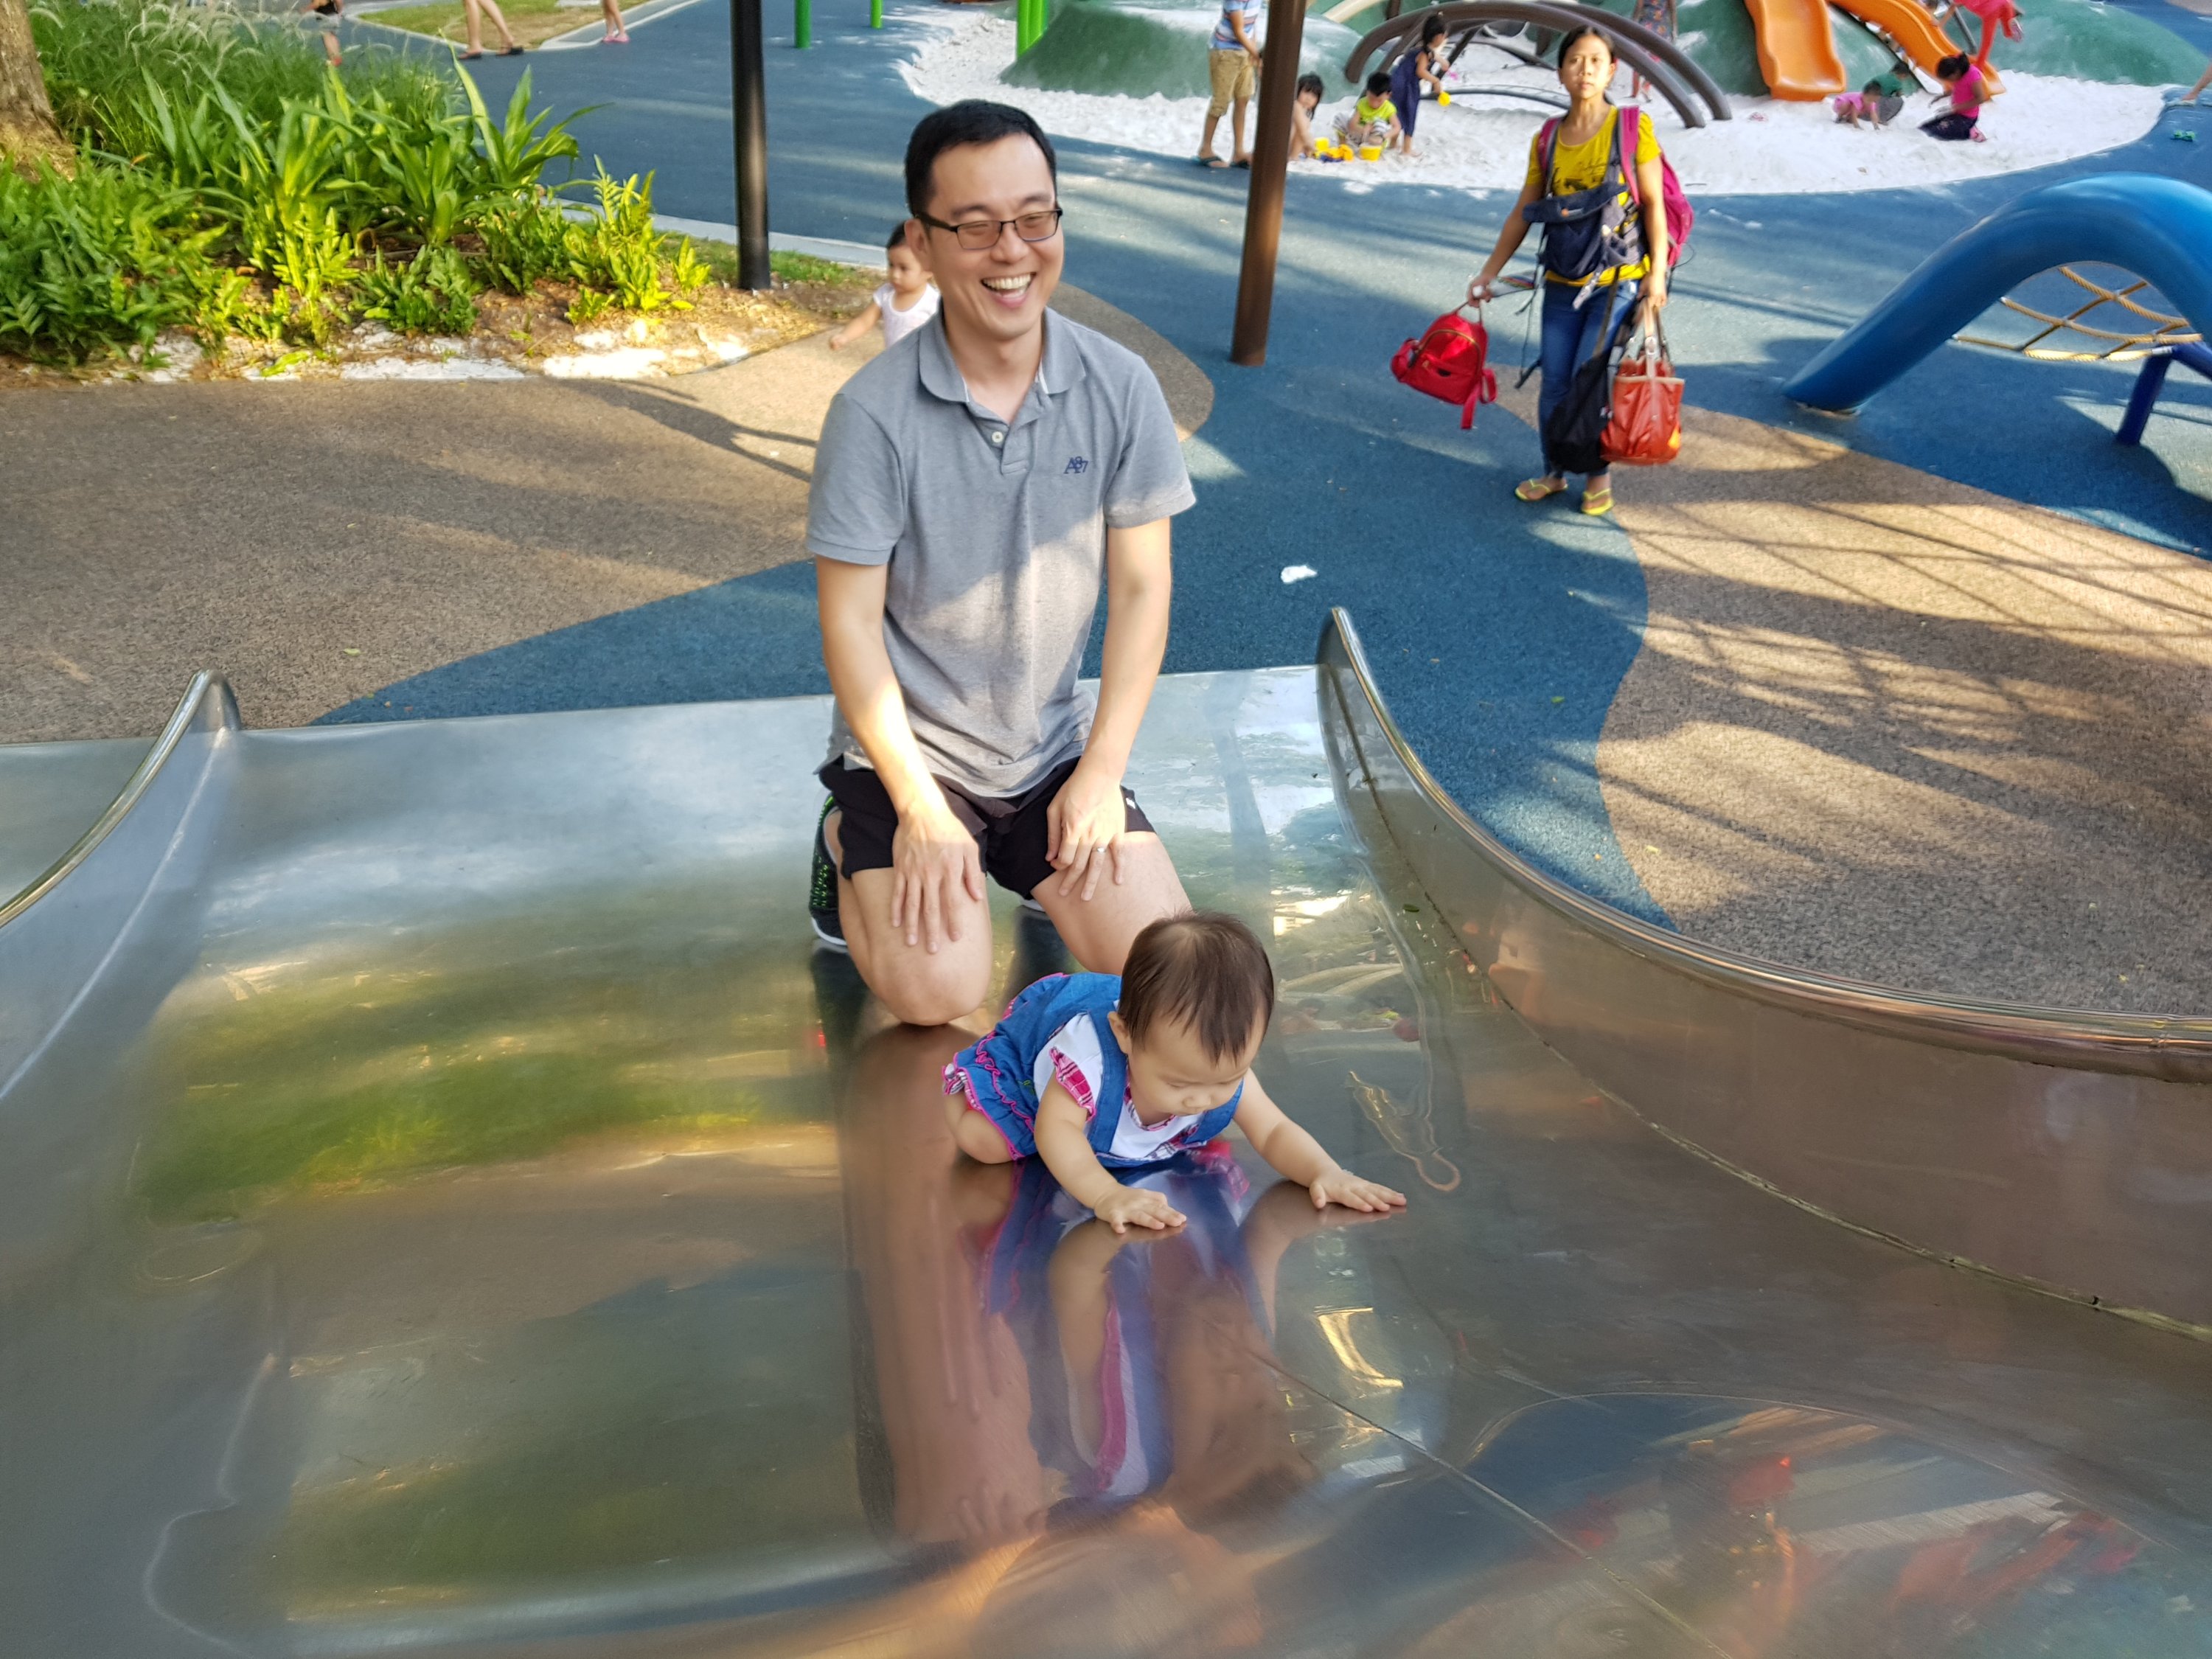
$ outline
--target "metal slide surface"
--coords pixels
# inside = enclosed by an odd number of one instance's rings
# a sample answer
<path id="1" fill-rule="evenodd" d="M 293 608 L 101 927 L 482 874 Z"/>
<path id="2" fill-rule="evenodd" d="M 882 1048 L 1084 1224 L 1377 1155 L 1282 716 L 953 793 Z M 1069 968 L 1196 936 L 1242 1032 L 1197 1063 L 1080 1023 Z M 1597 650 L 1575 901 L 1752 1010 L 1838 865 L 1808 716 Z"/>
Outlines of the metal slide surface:
<path id="1" fill-rule="evenodd" d="M 1838 94 L 1844 88 L 1844 70 L 1835 46 L 1825 0 L 1745 0 L 1755 30 L 1756 53 L 1761 73 L 1773 97 L 1788 100 L 1811 101 Z"/>
<path id="2" fill-rule="evenodd" d="M 1282 996 L 1261 1067 L 1276 1095 L 1347 1161 L 1408 1188 L 1412 1206 L 1388 1221 L 1321 1216 L 1236 1146 L 1158 1176 L 1194 1219 L 1176 1237 L 1118 1241 L 1069 1212 L 1041 1170 L 960 1165 L 949 1152 L 938 1078 L 959 1035 L 880 1026 L 842 959 L 811 954 L 800 906 L 827 708 L 817 699 L 269 732 L 197 723 L 129 815 L 76 870 L 0 930 L 0 999 L 40 975 L 18 930 L 88 871 L 123 924 L 0 1105 L 0 1652 L 59 1659 L 216 1655 L 982 1656 L 2202 1653 L 2212 1589 L 2212 1346 L 1919 1256 L 1790 1205 L 1656 1135 L 1540 1038 L 1532 961 L 1469 951 L 1465 893 L 1486 855 L 1421 788 L 1340 631 L 1314 669 L 1164 680 L 1131 778 L 1200 902 L 1236 909 L 1273 940 Z M 1006 986 L 1057 965 L 1054 939 L 999 898 Z M 1917 1158 L 1869 1117 L 1856 1146 L 1868 1163 Z M 1494 936 L 1545 945 L 1538 892 Z M 2202 1189 L 2201 1147 L 2176 1142 L 2167 1185 Z M 2059 1133 L 2112 1137 L 2091 1102 Z M 44 761 L 0 750 L 0 781 Z"/>

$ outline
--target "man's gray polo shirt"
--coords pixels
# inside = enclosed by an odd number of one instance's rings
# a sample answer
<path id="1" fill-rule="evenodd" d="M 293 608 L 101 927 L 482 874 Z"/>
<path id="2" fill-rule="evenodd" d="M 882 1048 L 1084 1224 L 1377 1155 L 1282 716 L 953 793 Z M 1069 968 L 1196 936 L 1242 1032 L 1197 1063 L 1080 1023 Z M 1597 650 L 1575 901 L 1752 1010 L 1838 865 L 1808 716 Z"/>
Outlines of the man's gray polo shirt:
<path id="1" fill-rule="evenodd" d="M 1171 417 L 1153 373 L 1133 352 L 1056 313 L 1048 313 L 1041 371 L 1011 426 L 972 400 L 951 354 L 940 315 L 864 367 L 835 398 L 823 428 L 810 498 L 806 545 L 818 557 L 889 568 L 884 636 L 915 737 L 934 774 L 981 797 L 1016 796 L 1084 747 L 1093 708 L 1076 681 L 1102 587 L 1107 529 L 1139 526 L 1182 512 L 1194 501 Z M 868 763 L 840 713 L 833 727 L 830 756 Z"/>

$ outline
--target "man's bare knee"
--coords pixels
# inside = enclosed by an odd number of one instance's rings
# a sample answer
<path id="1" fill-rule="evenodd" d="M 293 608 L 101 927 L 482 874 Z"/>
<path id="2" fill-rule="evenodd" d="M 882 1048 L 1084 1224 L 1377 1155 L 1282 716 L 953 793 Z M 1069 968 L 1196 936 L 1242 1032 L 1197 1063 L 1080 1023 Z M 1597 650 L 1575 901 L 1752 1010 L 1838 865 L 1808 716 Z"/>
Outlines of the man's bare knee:
<path id="1" fill-rule="evenodd" d="M 982 975 L 974 975 L 962 969 L 948 972 L 923 971 L 885 975 L 886 983 L 871 985 L 878 1000 L 903 1024 L 919 1026 L 935 1026 L 951 1024 L 974 1012 L 982 1002 L 988 988 L 988 963 Z"/>

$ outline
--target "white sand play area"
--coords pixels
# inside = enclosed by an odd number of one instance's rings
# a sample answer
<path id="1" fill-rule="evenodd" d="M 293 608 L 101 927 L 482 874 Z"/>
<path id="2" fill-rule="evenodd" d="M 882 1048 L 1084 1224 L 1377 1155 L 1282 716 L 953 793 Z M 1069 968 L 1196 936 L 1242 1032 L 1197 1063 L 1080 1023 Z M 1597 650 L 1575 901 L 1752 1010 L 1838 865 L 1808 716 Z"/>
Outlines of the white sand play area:
<path id="1" fill-rule="evenodd" d="M 1653 109 L 1665 147 L 1687 190 L 1704 194 L 1796 194 L 1924 186 L 2028 169 L 2114 148 L 2137 139 L 2156 122 L 2163 98 L 2160 88 L 2007 74 L 2005 92 L 1982 117 L 1986 143 L 1936 143 L 1916 129 L 1939 107 L 1933 97 L 1917 98 L 1888 131 L 1838 125 L 1826 105 L 1737 97 L 1731 121 L 1687 131 L 1663 104 Z M 980 12 L 944 18 L 940 33 L 900 70 L 915 94 L 939 105 L 980 96 L 1024 107 L 1052 134 L 1170 155 L 1194 154 L 1206 109 L 1204 98 L 1127 97 L 1008 87 L 998 75 L 1014 58 L 1014 24 Z M 1452 106 L 1423 106 L 1414 156 L 1369 163 L 1297 162 L 1293 172 L 1339 175 L 1350 188 L 1401 183 L 1473 190 L 1517 189 L 1525 171 L 1529 140 L 1546 112 L 1535 104 L 1475 92 L 1476 87 L 1556 89 L 1554 77 L 1476 47 L 1462 58 Z M 1350 109 L 1350 99 L 1322 109 L 1322 125 Z M 1625 100 L 1629 82 L 1624 71 L 1615 95 Z"/>

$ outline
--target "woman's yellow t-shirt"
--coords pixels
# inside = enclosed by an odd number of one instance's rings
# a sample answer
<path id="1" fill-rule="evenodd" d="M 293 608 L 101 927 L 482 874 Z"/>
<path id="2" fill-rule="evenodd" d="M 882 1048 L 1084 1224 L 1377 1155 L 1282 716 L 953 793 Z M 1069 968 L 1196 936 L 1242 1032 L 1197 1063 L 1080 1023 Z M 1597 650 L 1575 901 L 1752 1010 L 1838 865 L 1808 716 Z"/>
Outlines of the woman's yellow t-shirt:
<path id="1" fill-rule="evenodd" d="M 1594 188 L 1603 182 L 1620 115 L 1617 111 L 1610 120 L 1601 123 L 1591 137 L 1578 144 L 1557 143 L 1549 194 L 1567 195 Z M 1639 115 L 1635 156 L 1624 165 L 1633 167 L 1660 159 L 1661 150 L 1649 112 Z M 1589 281 L 1602 285 L 1620 281 L 1638 281 L 1650 274 L 1649 255 L 1638 263 L 1596 273 Z M 1545 137 L 1540 128 L 1532 142 L 1525 187 L 1542 192 L 1540 182 Z M 1547 280 L 1573 285 L 1572 280 L 1547 273 Z"/>

